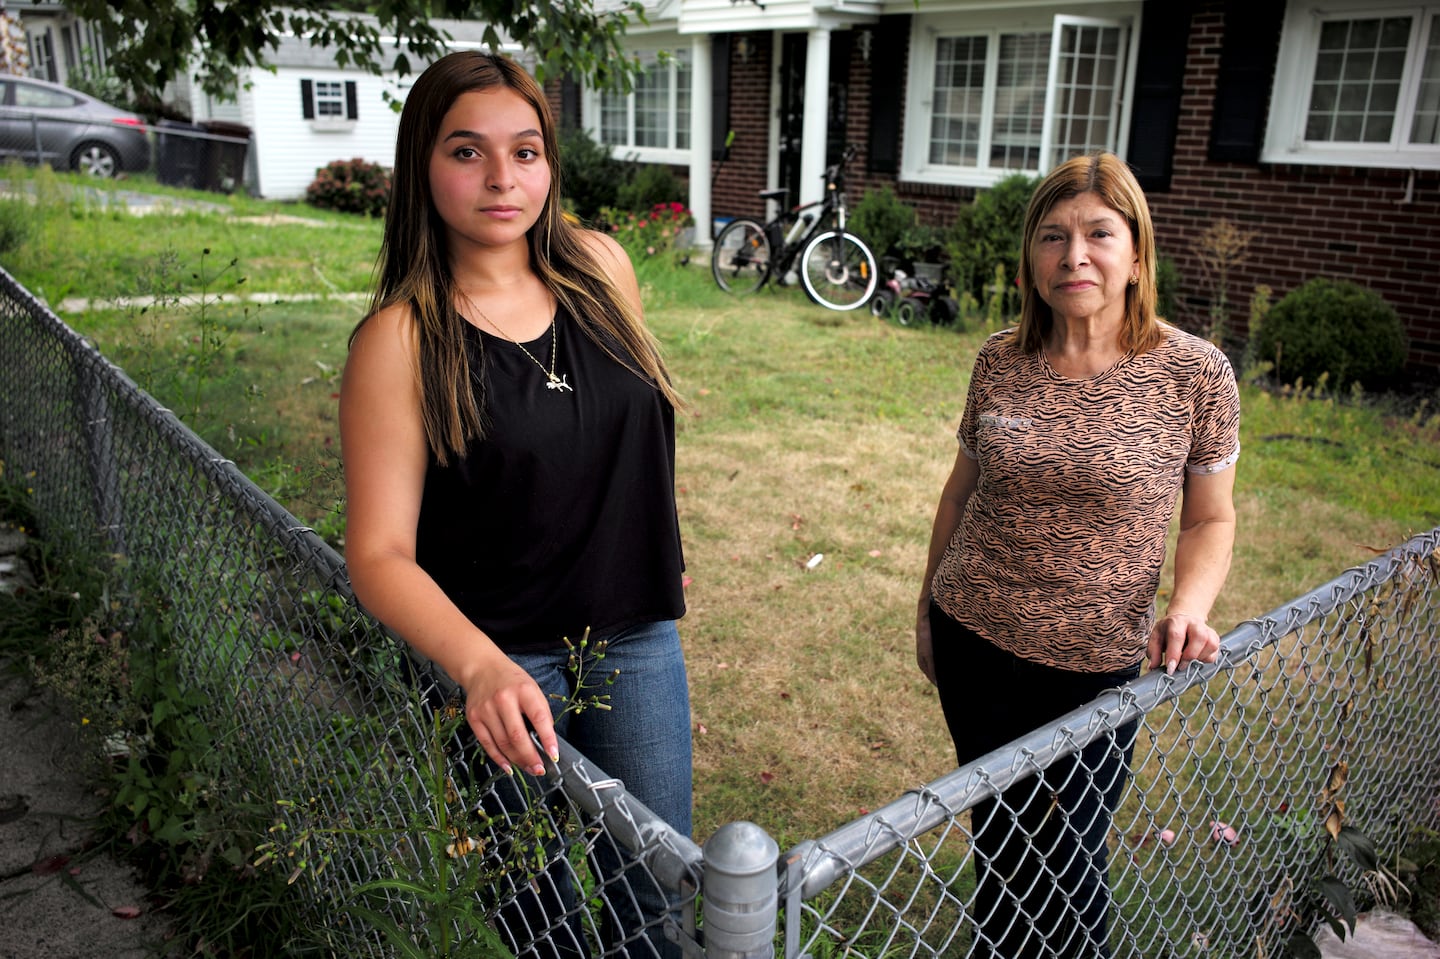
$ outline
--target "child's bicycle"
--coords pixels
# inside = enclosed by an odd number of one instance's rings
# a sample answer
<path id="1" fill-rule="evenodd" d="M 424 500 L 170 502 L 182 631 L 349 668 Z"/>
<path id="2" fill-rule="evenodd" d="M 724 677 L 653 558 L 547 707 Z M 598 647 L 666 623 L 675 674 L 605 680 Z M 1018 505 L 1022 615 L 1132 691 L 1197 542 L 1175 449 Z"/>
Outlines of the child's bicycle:
<path id="1" fill-rule="evenodd" d="M 846 311 L 862 306 L 875 291 L 878 275 L 875 257 L 863 240 L 846 230 L 846 203 L 842 170 L 857 150 L 848 146 L 840 162 L 825 170 L 825 194 L 822 200 L 785 210 L 766 224 L 751 218 L 734 219 L 716 237 L 712 252 L 712 274 L 721 289 L 738 295 L 754 292 L 773 279 L 785 286 L 798 281 L 813 301 L 832 310 Z M 783 188 L 760 191 L 761 198 L 783 203 L 788 190 Z"/>

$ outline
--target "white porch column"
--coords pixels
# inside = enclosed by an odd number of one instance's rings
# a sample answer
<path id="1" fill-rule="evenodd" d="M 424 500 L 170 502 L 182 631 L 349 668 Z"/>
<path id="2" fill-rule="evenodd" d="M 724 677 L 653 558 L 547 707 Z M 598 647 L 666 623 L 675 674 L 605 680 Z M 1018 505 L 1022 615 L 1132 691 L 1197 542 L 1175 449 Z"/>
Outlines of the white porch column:
<path id="1" fill-rule="evenodd" d="M 711 246 L 712 203 L 711 182 L 713 60 L 711 34 L 695 34 L 691 42 L 690 162 L 689 167 L 689 207 L 694 219 L 694 232 L 696 245 L 706 250 Z"/>
<path id="2" fill-rule="evenodd" d="M 806 57 L 804 108 L 800 170 L 800 203 L 822 200 L 826 149 L 829 93 L 830 29 L 818 28 L 809 32 Z"/>

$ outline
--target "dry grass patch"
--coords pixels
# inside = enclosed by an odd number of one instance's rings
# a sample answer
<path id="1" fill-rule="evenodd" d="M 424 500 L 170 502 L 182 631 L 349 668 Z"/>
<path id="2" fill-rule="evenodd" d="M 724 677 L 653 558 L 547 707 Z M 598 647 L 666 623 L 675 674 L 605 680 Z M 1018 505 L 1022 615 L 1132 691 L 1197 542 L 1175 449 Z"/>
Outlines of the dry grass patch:
<path id="1" fill-rule="evenodd" d="M 697 837 L 734 818 L 756 821 L 778 836 L 800 838 L 826 831 L 944 772 L 953 761 L 936 697 L 913 663 L 913 614 L 934 505 L 949 462 L 947 433 L 924 439 L 881 422 L 863 425 L 813 421 L 780 429 L 714 434 L 680 449 L 679 496 L 687 546 L 689 612 L 682 625 L 691 676 L 696 724 Z"/>

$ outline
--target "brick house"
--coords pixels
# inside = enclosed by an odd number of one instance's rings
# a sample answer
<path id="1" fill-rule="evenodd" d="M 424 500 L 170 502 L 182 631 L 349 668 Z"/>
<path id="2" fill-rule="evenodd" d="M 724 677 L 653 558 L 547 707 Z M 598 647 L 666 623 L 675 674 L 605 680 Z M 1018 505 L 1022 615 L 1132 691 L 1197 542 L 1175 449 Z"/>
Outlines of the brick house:
<path id="1" fill-rule="evenodd" d="M 1251 293 L 1264 283 L 1279 297 L 1312 276 L 1354 279 L 1380 292 L 1403 316 L 1410 338 L 1409 366 L 1419 374 L 1440 371 L 1440 317 L 1433 266 L 1440 258 L 1440 3 L 1418 1 L 1404 8 L 1372 0 L 1087 0 L 1081 3 L 1009 0 L 667 0 L 649 10 L 649 25 L 632 25 L 629 41 L 650 70 L 632 95 L 604 94 L 567 85 L 555 95 L 563 114 L 640 161 L 672 164 L 689 182 L 691 208 L 702 225 L 715 217 L 764 214 L 759 189 L 786 185 L 793 200 L 818 199 L 821 172 L 849 142 L 861 148 L 849 175 L 852 204 L 866 190 L 887 184 L 929 224 L 944 225 L 979 191 L 1017 170 L 1035 175 L 1077 151 L 1113 149 L 1135 168 L 1151 201 L 1160 254 L 1175 261 L 1180 277 L 1180 323 L 1193 327 L 1208 318 L 1215 290 L 1199 255 L 1202 235 L 1223 219 L 1254 236 L 1228 277 L 1229 330 L 1244 331 Z"/>

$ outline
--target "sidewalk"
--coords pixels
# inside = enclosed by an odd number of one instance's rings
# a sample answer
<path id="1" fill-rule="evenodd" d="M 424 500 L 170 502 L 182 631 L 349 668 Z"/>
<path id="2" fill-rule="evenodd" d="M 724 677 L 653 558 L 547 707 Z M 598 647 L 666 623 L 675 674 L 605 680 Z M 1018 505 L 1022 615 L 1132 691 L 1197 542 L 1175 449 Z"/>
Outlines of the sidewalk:
<path id="1" fill-rule="evenodd" d="M 131 870 L 113 859 L 87 850 L 89 831 L 87 823 L 101 808 L 81 769 L 73 728 L 51 695 L 27 682 L 15 663 L 0 661 L 0 743 L 4 743 L 4 757 L 0 764 L 0 924 L 0 959 L 141 959 L 158 955 L 167 930 L 163 918 L 151 913 L 144 889 L 138 885 Z M 14 529 L 0 523 L 0 591 L 31 585 L 29 574 L 17 557 L 25 537 Z"/>

